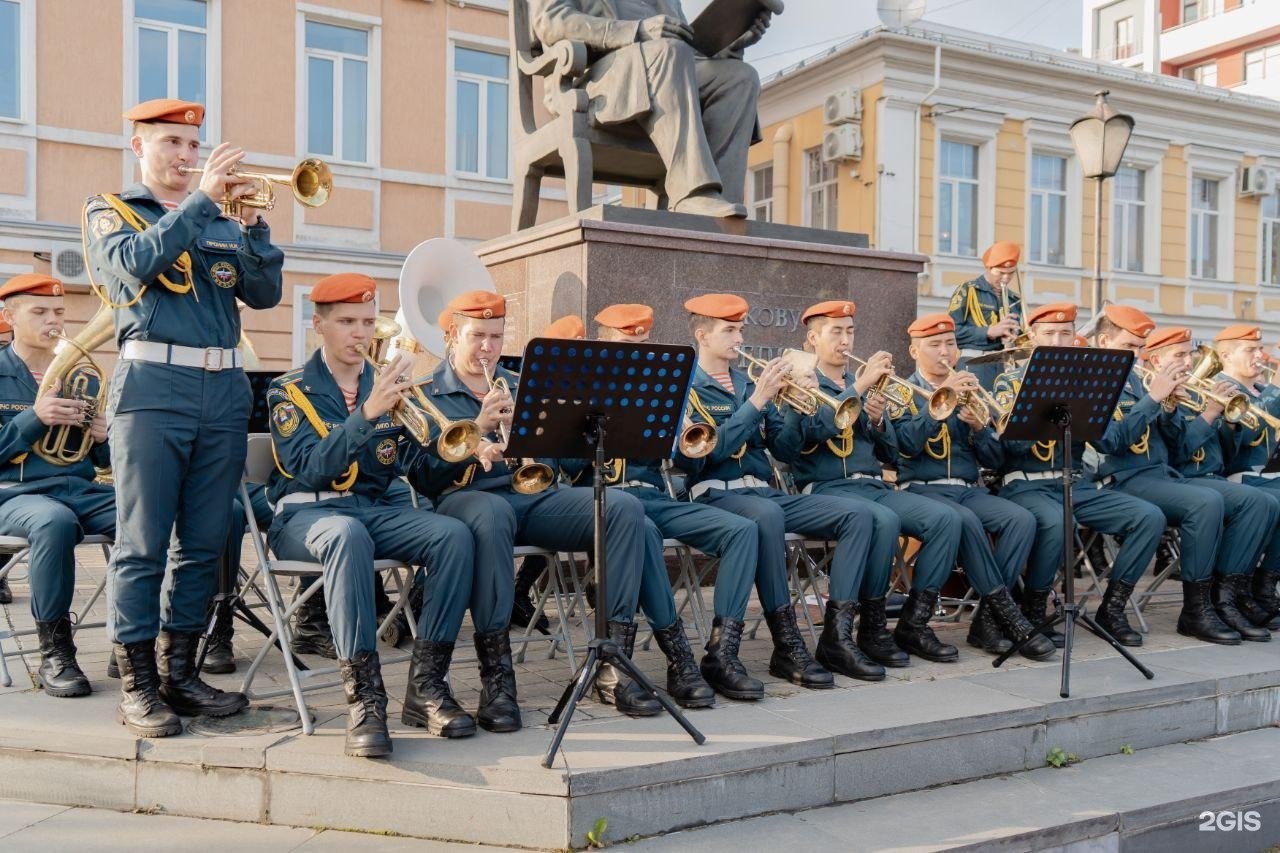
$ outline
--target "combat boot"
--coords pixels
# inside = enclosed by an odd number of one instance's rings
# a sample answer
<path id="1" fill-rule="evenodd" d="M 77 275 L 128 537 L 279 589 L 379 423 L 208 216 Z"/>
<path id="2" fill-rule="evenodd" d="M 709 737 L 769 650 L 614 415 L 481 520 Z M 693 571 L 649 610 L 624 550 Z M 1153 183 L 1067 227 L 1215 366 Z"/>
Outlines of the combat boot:
<path id="1" fill-rule="evenodd" d="M 656 715 L 662 711 L 662 706 L 657 700 L 612 664 L 605 663 L 600 667 L 594 688 L 601 702 L 615 706 L 626 715 L 639 717 Z M 615 642 L 629 659 L 633 651 L 637 628 L 636 624 L 610 621 L 607 627 L 609 638 Z"/>
<path id="2" fill-rule="evenodd" d="M 831 673 L 819 665 L 810 654 L 800 633 L 792 607 L 789 603 L 773 611 L 765 614 L 766 622 L 771 632 L 774 648 L 768 670 L 774 676 L 810 689 L 828 689 L 834 687 L 834 679 Z"/>
<path id="3" fill-rule="evenodd" d="M 1144 643 L 1141 634 L 1133 629 L 1127 618 L 1126 608 L 1134 589 L 1134 585 L 1120 580 L 1112 579 L 1108 584 L 1094 621 L 1123 646 L 1140 647 Z"/>
<path id="4" fill-rule="evenodd" d="M 1047 617 L 1046 609 L 1051 590 L 1046 589 L 1024 589 L 1021 608 L 1028 621 L 1034 626 L 1040 625 Z M 1051 641 L 1056 648 L 1064 648 L 1066 635 L 1047 625 L 1039 631 Z"/>
<path id="5" fill-rule="evenodd" d="M 179 716 L 199 716 L 224 717 L 238 713 L 248 708 L 248 700 L 243 693 L 219 690 L 201 680 L 195 668 L 195 655 L 201 632 L 179 632 L 162 629 L 157 645 L 157 664 L 160 681 L 159 694 Z"/>
<path id="6" fill-rule="evenodd" d="M 865 656 L 853 637 L 854 621 L 857 611 L 857 603 L 852 600 L 840 601 L 829 599 L 826 604 L 823 630 L 815 650 L 815 660 L 831 672 L 842 674 L 852 678 L 868 681 L 882 681 L 885 677 L 885 668 Z"/>
<path id="7" fill-rule="evenodd" d="M 1252 594 L 1254 599 L 1267 615 L 1266 621 L 1258 624 L 1267 625 L 1280 614 L 1280 595 L 1277 591 L 1277 585 L 1280 581 L 1280 573 L 1264 570 L 1260 568 L 1253 573 L 1252 580 Z"/>
<path id="8" fill-rule="evenodd" d="M 294 615 L 294 623 L 291 634 L 292 650 L 295 654 L 309 654 L 331 659 L 337 658 L 327 614 L 323 588 L 320 588 L 309 598 L 299 606 Z M 297 593 L 303 592 L 301 584 Z"/>
<path id="9" fill-rule="evenodd" d="M 991 607 L 986 606 L 985 601 L 980 601 L 972 619 L 966 639 L 967 643 L 988 653 L 997 656 L 1006 653 L 1011 649 L 1013 644 L 1006 638 L 994 618 Z"/>
<path id="10" fill-rule="evenodd" d="M 482 683 L 477 719 L 479 726 L 490 732 L 501 733 L 519 731 L 522 725 L 508 631 L 504 629 L 487 633 L 475 633 L 474 638 Z"/>
<path id="11" fill-rule="evenodd" d="M 861 599 L 856 638 L 857 645 L 870 659 L 886 667 L 905 667 L 910 665 L 910 658 L 906 651 L 898 647 L 887 627 L 886 598 L 882 596 L 876 599 Z"/>
<path id="12" fill-rule="evenodd" d="M 897 645 L 908 652 L 930 661 L 948 663 L 958 661 L 958 650 L 955 646 L 941 642 L 928 624 L 933 615 L 939 595 L 938 591 L 933 589 L 919 590 L 912 588 L 895 627 L 893 636 Z"/>
<path id="13" fill-rule="evenodd" d="M 1015 645 L 1027 639 L 1021 646 L 1020 654 L 1032 660 L 1042 661 L 1054 657 L 1055 647 L 1050 639 L 1037 632 L 1013 600 L 1007 588 L 1001 585 L 983 598 L 983 604 L 992 611 L 992 616 L 1003 632 L 1006 638 L 1012 641 Z"/>
<path id="14" fill-rule="evenodd" d="M 1244 641 L 1265 642 L 1271 639 L 1270 631 L 1264 627 L 1257 627 L 1244 613 L 1253 603 L 1248 591 L 1251 584 L 1251 577 L 1242 573 L 1215 577 L 1211 587 L 1211 593 L 1214 597 L 1214 607 L 1222 622 L 1239 634 Z"/>
<path id="15" fill-rule="evenodd" d="M 763 683 L 750 676 L 739 658 L 739 651 L 744 624 L 742 620 L 715 616 L 700 668 L 702 675 L 715 691 L 728 698 L 740 700 L 758 700 L 764 697 Z"/>
<path id="16" fill-rule="evenodd" d="M 671 626 L 653 631 L 655 640 L 668 661 L 666 686 L 668 694 L 681 706 L 687 708 L 704 708 L 714 706 L 715 692 L 706 682 L 699 670 L 681 620 L 677 618 Z"/>
<path id="17" fill-rule="evenodd" d="M 459 738 L 473 735 L 476 730 L 475 720 L 458 705 L 451 691 L 447 676 L 455 647 L 454 643 L 435 642 L 418 638 L 415 642 L 402 714 L 403 724 L 426 728 L 430 734 L 450 738 Z"/>
<path id="18" fill-rule="evenodd" d="M 393 748 L 387 725 L 387 697 L 380 670 L 380 661 L 376 651 L 358 651 L 350 660 L 339 660 L 339 670 L 348 709 L 344 750 L 346 755 L 360 757 L 380 757 L 390 754 Z"/>
<path id="19" fill-rule="evenodd" d="M 156 738 L 181 734 L 182 724 L 177 714 L 162 699 L 159 692 L 160 685 L 155 654 L 155 640 L 146 640 L 132 643 L 115 644 L 113 649 L 121 679 L 122 697 L 117 710 L 117 720 L 134 733 L 145 738 Z"/>
<path id="20" fill-rule="evenodd" d="M 88 695 L 91 691 L 90 683 L 76 661 L 76 647 L 73 641 L 70 619 L 65 615 L 56 620 L 47 622 L 36 621 L 41 657 L 38 676 L 43 691 L 50 696 L 62 698 Z"/>
<path id="21" fill-rule="evenodd" d="M 1213 643 L 1227 645 L 1239 645 L 1242 641 L 1241 635 L 1222 621 L 1214 607 L 1211 598 L 1211 579 L 1207 579 L 1200 581 L 1182 580 L 1184 603 L 1177 622 L 1177 633 Z"/>

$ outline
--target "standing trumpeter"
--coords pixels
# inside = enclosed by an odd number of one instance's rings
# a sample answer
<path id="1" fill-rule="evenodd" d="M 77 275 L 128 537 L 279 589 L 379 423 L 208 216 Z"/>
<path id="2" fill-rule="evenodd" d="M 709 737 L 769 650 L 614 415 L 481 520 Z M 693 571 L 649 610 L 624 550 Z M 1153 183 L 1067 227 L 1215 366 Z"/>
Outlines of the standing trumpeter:
<path id="1" fill-rule="evenodd" d="M 82 696 L 91 692 L 90 684 L 77 663 L 69 613 L 74 591 L 75 571 L 74 547 L 87 534 L 115 535 L 115 494 L 111 486 L 95 483 L 95 468 L 109 465 L 105 412 L 90 410 L 90 401 L 60 396 L 56 381 L 44 395 L 37 392 L 54 358 L 54 347 L 64 330 L 64 287 L 59 280 L 40 274 L 20 274 L 0 286 L 4 321 L 14 329 L 14 344 L 0 350 L 0 457 L 7 461 L 0 465 L 0 535 L 24 537 L 28 541 L 31 606 L 39 638 L 41 659 L 38 675 L 43 692 L 56 697 Z M 62 430 L 69 437 L 81 437 L 87 429 L 92 443 L 88 453 L 74 460 L 39 449 L 48 437 Z"/>
<path id="2" fill-rule="evenodd" d="M 158 99 L 140 104 L 123 115 L 134 124 L 130 148 L 141 166 L 142 181 L 117 194 L 105 193 L 88 199 L 84 222 L 90 265 L 102 297 L 112 305 L 120 354 L 110 391 L 111 463 L 118 496 L 117 538 L 108 574 L 109 632 L 123 681 L 119 720 L 141 736 L 163 737 L 181 732 L 180 715 L 228 715 L 248 707 L 244 695 L 216 690 L 199 679 L 193 663 L 227 530 L 233 495 L 243 471 L 252 390 L 242 368 L 238 300 L 255 309 L 273 308 L 281 300 L 283 253 L 272 244 L 269 227 L 256 208 L 241 206 L 239 220 L 222 215 L 218 202 L 251 195 L 254 185 L 233 173 L 245 153 L 225 142 L 212 149 L 195 192 L 190 189 L 204 111 L 200 104 Z M 171 532 L 179 553 L 163 607 L 160 599 Z"/>
<path id="3" fill-rule="evenodd" d="M 984 274 L 959 285 L 954 292 L 949 307 L 949 314 L 955 324 L 955 337 L 960 350 L 960 366 L 966 365 L 969 359 L 1002 349 L 1019 334 L 1020 326 L 1019 315 L 1023 310 L 1021 294 L 1013 290 L 1012 283 L 1020 256 L 1020 248 L 1010 241 L 998 241 L 986 249 L 982 256 Z M 997 363 L 975 365 L 970 369 L 984 387 L 989 387 L 1000 370 Z"/>

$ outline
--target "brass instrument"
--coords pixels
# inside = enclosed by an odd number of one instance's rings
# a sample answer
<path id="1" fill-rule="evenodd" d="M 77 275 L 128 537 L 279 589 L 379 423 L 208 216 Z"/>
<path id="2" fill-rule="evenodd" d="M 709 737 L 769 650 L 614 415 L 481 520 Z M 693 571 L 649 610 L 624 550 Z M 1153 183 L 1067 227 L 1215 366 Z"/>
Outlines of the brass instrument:
<path id="1" fill-rule="evenodd" d="M 333 190 L 333 180 L 331 170 L 323 161 L 316 158 L 306 158 L 297 164 L 290 175 L 245 171 L 234 168 L 228 174 L 255 183 L 255 192 L 251 195 L 238 198 L 225 198 L 217 202 L 226 216 L 240 218 L 240 208 L 247 207 L 271 211 L 275 205 L 275 195 L 272 184 L 281 184 L 289 186 L 296 200 L 306 207 L 319 207 L 327 202 Z M 180 166 L 178 172 L 185 175 L 204 173 L 204 168 Z"/>
<path id="2" fill-rule="evenodd" d="M 679 451 L 688 458 L 701 458 L 707 456 L 715 449 L 718 439 L 716 428 L 711 424 L 693 421 L 686 413 L 684 420 L 682 431 L 679 437 Z"/>
<path id="3" fill-rule="evenodd" d="M 820 404 L 833 409 L 835 426 L 842 431 L 853 425 L 861 412 L 862 404 L 856 396 L 840 400 L 832 397 L 815 388 L 803 387 L 788 376 L 774 399 L 775 406 L 787 405 L 804 415 L 815 415 Z M 739 349 L 734 350 L 747 362 L 747 375 L 753 382 L 757 381 L 767 362 L 754 357 Z"/>
<path id="4" fill-rule="evenodd" d="M 890 385 L 895 385 L 923 398 L 926 402 L 929 415 L 935 421 L 944 421 L 953 413 L 959 402 L 959 397 L 956 391 L 948 387 L 940 387 L 931 392 L 921 387 L 902 379 L 894 374 L 886 374 L 868 392 L 885 396 Z M 857 376 L 867 367 L 867 362 L 846 352 L 846 358 L 858 365 Z"/>
<path id="5" fill-rule="evenodd" d="M 1223 407 L 1223 418 L 1228 423 L 1235 424 L 1247 419 L 1256 426 L 1257 419 L 1249 417 L 1250 403 L 1248 397 L 1242 393 L 1225 396 L 1214 393 L 1212 389 L 1215 383 L 1213 378 L 1222 371 L 1223 365 L 1217 352 L 1209 345 L 1202 344 L 1196 349 L 1197 356 L 1184 388 L 1191 394 L 1179 401 L 1193 411 L 1203 412 L 1208 402 L 1213 402 Z"/>
<path id="6" fill-rule="evenodd" d="M 37 400 L 52 392 L 63 398 L 84 400 L 87 404 L 83 423 L 76 425 L 51 425 L 31 450 L 40 458 L 54 465 L 65 466 L 77 463 L 86 458 L 93 447 L 92 422 L 97 413 L 105 410 L 107 383 L 102 367 L 93 359 L 91 352 L 112 337 L 114 330 L 112 310 L 104 304 L 74 338 L 55 333 L 61 343 L 43 377 L 37 392 Z"/>
<path id="7" fill-rule="evenodd" d="M 451 421 L 426 396 L 417 385 L 400 393 L 400 401 L 390 411 L 393 421 L 403 428 L 416 442 L 425 447 L 430 444 L 430 423 L 434 421 L 442 431 L 435 447 L 442 460 L 453 463 L 459 462 L 474 454 L 480 443 L 480 431 L 474 421 L 465 420 Z M 377 372 L 386 368 L 386 362 L 382 360 L 388 341 L 400 333 L 400 326 L 393 321 L 381 315 L 376 318 L 371 344 L 364 348 L 364 358 Z"/>
<path id="8" fill-rule="evenodd" d="M 1003 350 L 1020 350 L 1032 348 L 1030 328 L 1026 318 L 1026 304 L 1022 294 L 1020 271 L 1015 268 L 1014 275 L 1019 281 L 1017 292 L 1020 302 L 1020 309 L 1018 316 L 1021 330 L 1017 336 L 1004 344 Z M 1011 312 L 1011 306 L 1009 296 L 1009 289 L 1012 285 L 1012 279 L 1001 286 L 1002 318 L 1007 318 Z"/>
<path id="9" fill-rule="evenodd" d="M 521 494 L 536 494 L 550 487 L 555 482 L 555 473 L 550 467 L 531 458 L 521 458 L 517 467 L 508 460 L 507 465 L 515 469 L 511 473 L 513 490 Z M 491 390 L 500 390 L 509 394 L 509 386 L 504 378 L 490 372 L 490 362 L 486 359 L 480 359 L 482 368 Z M 509 443 L 510 434 L 509 429 L 504 423 L 499 422 L 498 429 L 500 440 L 504 446 Z"/>
<path id="10" fill-rule="evenodd" d="M 979 385 L 976 391 L 959 393 L 958 405 L 965 407 L 979 420 L 993 422 L 998 433 L 1002 432 L 1007 425 L 1012 409 L 1004 405 L 991 394 Z M 949 375 L 953 375 L 957 372 L 945 360 L 941 362 L 947 369 Z"/>

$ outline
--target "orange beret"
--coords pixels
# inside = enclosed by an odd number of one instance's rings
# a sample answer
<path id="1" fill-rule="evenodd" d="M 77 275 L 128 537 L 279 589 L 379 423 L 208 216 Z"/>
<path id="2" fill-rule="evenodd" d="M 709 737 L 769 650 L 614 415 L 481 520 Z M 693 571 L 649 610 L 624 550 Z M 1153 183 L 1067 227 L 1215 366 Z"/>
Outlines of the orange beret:
<path id="1" fill-rule="evenodd" d="M 0 319 L 0 334 L 8 334 L 13 331 L 13 327 L 2 319 Z"/>
<path id="2" fill-rule="evenodd" d="M 309 297 L 312 302 L 319 304 L 371 302 L 374 298 L 377 287 L 372 277 L 357 273 L 340 273 L 325 277 L 314 285 Z"/>
<path id="3" fill-rule="evenodd" d="M 139 104 L 124 113 L 123 117 L 131 122 L 184 124 L 199 127 L 203 121 L 205 109 L 203 105 L 197 103 L 173 99 L 152 99 Z"/>
<path id="4" fill-rule="evenodd" d="M 807 323 L 811 318 L 822 316 L 834 318 L 851 317 L 856 313 L 856 305 L 852 301 L 844 300 L 833 300 L 819 303 L 811 306 L 804 311 L 801 318 L 801 323 Z"/>
<path id="5" fill-rule="evenodd" d="M 583 339 L 586 335 L 586 330 L 582 319 L 576 315 L 566 315 L 554 321 L 543 330 L 541 337 L 565 339 Z"/>
<path id="6" fill-rule="evenodd" d="M 593 317 L 596 322 L 603 326 L 617 330 L 626 335 L 641 335 L 652 329 L 654 316 L 652 307 L 641 304 L 617 304 L 606 307 Z"/>
<path id="7" fill-rule="evenodd" d="M 1156 350 L 1167 346 L 1189 342 L 1192 337 L 1191 329 L 1184 327 L 1162 327 L 1155 329 L 1147 338 L 1143 353 L 1148 355 Z"/>
<path id="8" fill-rule="evenodd" d="M 1215 342 L 1234 341 L 1261 341 L 1261 337 L 1260 327 L 1243 324 L 1236 324 L 1228 327 L 1219 332 L 1214 338 Z"/>
<path id="9" fill-rule="evenodd" d="M 65 292 L 65 286 L 59 280 L 47 275 L 36 273 L 26 273 L 14 276 L 0 286 L 0 299 L 19 294 L 42 296 L 62 296 Z"/>
<path id="10" fill-rule="evenodd" d="M 739 296 L 731 294 L 705 294 L 688 300 L 684 304 L 684 308 L 692 314 L 734 322 L 738 322 L 744 319 L 749 309 L 748 303 Z"/>
<path id="11" fill-rule="evenodd" d="M 925 338 L 954 331 L 955 327 L 953 319 L 946 312 L 922 316 L 908 326 L 907 333 L 913 338 Z"/>
<path id="12" fill-rule="evenodd" d="M 1104 316 L 1111 322 L 1123 329 L 1141 338 L 1146 338 L 1156 326 L 1155 322 L 1141 310 L 1127 306 L 1110 304 L 1104 307 Z"/>
<path id="13" fill-rule="evenodd" d="M 452 316 L 458 314 L 478 319 L 505 318 L 505 299 L 500 295 L 490 291 L 474 290 L 461 294 L 450 301 L 438 317 L 438 325 L 446 331 L 454 327 Z"/>
<path id="14" fill-rule="evenodd" d="M 1016 244 L 1008 241 L 998 241 L 990 246 L 982 255 L 984 267 L 1011 267 L 1017 264 L 1020 257 L 1020 249 Z"/>
<path id="15" fill-rule="evenodd" d="M 1088 348 L 1090 344 L 1087 338 L 1076 333 L 1073 340 L 1074 346 Z"/>
<path id="16" fill-rule="evenodd" d="M 1074 322 L 1077 317 L 1077 306 L 1071 303 L 1063 302 L 1059 303 L 1051 303 L 1043 305 L 1030 311 L 1027 320 L 1028 324 L 1033 324 L 1041 322 L 1050 323 L 1057 323 Z"/>

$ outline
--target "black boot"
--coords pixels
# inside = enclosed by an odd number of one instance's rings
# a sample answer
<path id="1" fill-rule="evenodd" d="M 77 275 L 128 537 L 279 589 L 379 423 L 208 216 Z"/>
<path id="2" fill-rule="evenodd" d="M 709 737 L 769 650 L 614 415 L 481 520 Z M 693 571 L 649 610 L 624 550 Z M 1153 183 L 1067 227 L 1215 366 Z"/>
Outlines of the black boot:
<path id="1" fill-rule="evenodd" d="M 114 654 L 109 658 L 106 670 L 106 677 L 113 679 L 120 679 L 120 671 L 117 659 Z"/>
<path id="2" fill-rule="evenodd" d="M 6 577 L 0 577 L 0 605 L 12 604 L 13 600 L 12 592 Z"/>
<path id="3" fill-rule="evenodd" d="M 36 626 L 40 645 L 41 659 L 38 675 L 43 690 L 48 695 L 61 698 L 88 695 L 91 691 L 90 683 L 80 668 L 75 658 L 76 650 L 72 636 L 71 623 L 66 615 L 49 622 L 36 621 Z"/>
<path id="4" fill-rule="evenodd" d="M 966 639 L 968 644 L 993 655 L 1000 655 L 1006 653 L 1012 648 L 1012 644 L 1004 635 L 993 616 L 991 608 L 987 607 L 985 602 L 980 601 L 972 620 Z"/>
<path id="5" fill-rule="evenodd" d="M 765 615 L 767 624 L 771 632 L 774 647 L 769 666 L 770 674 L 810 689 L 828 689 L 834 687 L 834 679 L 831 673 L 819 665 L 811 656 L 799 631 L 794 610 L 789 603 Z"/>
<path id="6" fill-rule="evenodd" d="M 475 720 L 458 705 L 446 679 L 455 647 L 454 643 L 438 642 L 419 639 L 415 641 L 402 715 L 402 723 L 427 729 L 430 734 L 450 738 L 459 738 L 474 735 L 476 728 Z"/>
<path id="7" fill-rule="evenodd" d="M 379 658 L 376 651 L 359 651 L 349 660 L 339 660 L 342 684 L 349 711 L 346 727 L 345 754 L 358 757 L 380 757 L 390 754 L 393 748 L 387 726 L 387 695 L 381 675 Z"/>
<path id="8" fill-rule="evenodd" d="M 1254 582 L 1253 575 L 1249 573 L 1241 573 L 1230 576 L 1230 580 L 1234 587 L 1234 602 L 1237 610 L 1241 613 L 1251 626 L 1259 627 L 1265 630 L 1267 624 L 1273 615 L 1268 608 L 1257 600 L 1253 593 Z"/>
<path id="9" fill-rule="evenodd" d="M 760 700 L 765 696 L 762 682 L 751 677 L 738 657 L 744 625 L 743 621 L 727 617 L 715 616 L 710 634 L 700 666 L 701 674 L 715 691 L 728 698 L 740 700 Z"/>
<path id="10" fill-rule="evenodd" d="M 615 706 L 626 715 L 639 717 L 657 715 L 663 708 L 656 698 L 648 694 L 637 684 L 612 665 L 606 663 L 600 667 L 595 684 L 595 690 L 601 702 Z M 633 650 L 637 629 L 636 624 L 610 621 L 608 625 L 608 635 L 630 659 Z"/>
<path id="11" fill-rule="evenodd" d="M 154 639 L 132 643 L 114 645 L 113 650 L 121 677 L 122 697 L 117 710 L 117 720 L 140 737 L 155 738 L 176 735 L 182 733 L 182 724 L 179 717 L 160 697 Z"/>
<path id="12" fill-rule="evenodd" d="M 1030 638 L 1021 648 L 1020 653 L 1029 659 L 1039 661 L 1046 660 L 1054 656 L 1055 648 L 1052 642 L 1045 636 L 1037 632 L 1013 600 L 1007 588 L 1002 586 L 997 588 L 983 598 L 983 603 L 987 609 L 991 610 L 991 616 L 1007 638 L 1017 644 L 1025 638 Z"/>
<path id="13" fill-rule="evenodd" d="M 200 679 L 195 667 L 195 654 L 201 632 L 178 632 L 162 629 L 157 645 L 157 664 L 160 680 L 160 695 L 180 716 L 199 716 L 224 717 L 238 713 L 248 708 L 248 701 L 243 693 L 223 691 L 213 687 Z"/>
<path id="14" fill-rule="evenodd" d="M 1211 579 L 1206 579 L 1201 581 L 1182 580 L 1184 599 L 1183 607 L 1179 615 L 1177 626 L 1178 633 L 1209 642 L 1226 645 L 1238 645 L 1243 641 L 1240 634 L 1222 621 L 1214 607 L 1211 598 Z"/>
<path id="15" fill-rule="evenodd" d="M 668 661 L 666 686 L 668 694 L 683 708 L 704 708 L 714 706 L 715 692 L 704 679 L 695 661 L 682 621 L 677 617 L 674 623 L 666 628 L 654 630 L 654 637 Z"/>
<path id="16" fill-rule="evenodd" d="M 857 611 L 857 603 L 852 600 L 839 601 L 828 599 L 826 606 L 823 630 L 815 650 L 815 659 L 830 672 L 843 674 L 852 678 L 869 681 L 882 681 L 885 677 L 885 668 L 865 656 L 853 638 L 854 622 Z"/>
<path id="17" fill-rule="evenodd" d="M 910 665 L 909 655 L 897 645 L 887 627 L 886 600 L 884 596 L 876 599 L 862 599 L 860 603 L 860 613 L 856 636 L 857 645 L 870 659 L 886 667 L 905 667 Z"/>
<path id="18" fill-rule="evenodd" d="M 1252 597 L 1266 613 L 1267 621 L 1255 624 L 1267 625 L 1278 616 L 1280 616 L 1280 595 L 1277 591 L 1277 585 L 1280 581 L 1280 573 L 1257 569 L 1252 576 Z"/>
<path id="19" fill-rule="evenodd" d="M 479 725 L 487 731 L 498 733 L 519 731 L 522 725 L 508 631 L 504 628 L 490 633 L 476 633 L 474 637 L 482 682 L 479 707 L 477 717 Z"/>
<path id="20" fill-rule="evenodd" d="M 1253 603 L 1248 591 L 1251 584 L 1251 577 L 1242 573 L 1215 577 L 1211 589 L 1214 599 L 1214 607 L 1222 622 L 1239 634 L 1242 639 L 1248 641 L 1265 642 L 1270 640 L 1270 631 L 1264 627 L 1257 627 L 1248 617 L 1245 612 Z"/>
<path id="21" fill-rule="evenodd" d="M 1021 604 L 1022 611 L 1032 625 L 1037 626 L 1045 620 L 1048 614 L 1046 612 L 1049 597 L 1051 591 L 1047 589 L 1028 589 L 1023 590 L 1023 598 Z M 1065 635 L 1051 627 L 1047 626 L 1040 630 L 1042 634 L 1050 640 L 1056 648 L 1063 648 L 1065 644 Z M 1099 537 L 1094 541 L 1100 541 Z"/>
<path id="22" fill-rule="evenodd" d="M 208 642 L 201 672 L 211 674 L 225 674 L 234 673 L 236 669 L 232 648 L 233 620 L 230 610 L 221 610 Z"/>
<path id="23" fill-rule="evenodd" d="M 527 629 L 533 621 L 533 629 L 544 635 L 550 635 L 550 623 L 546 614 L 536 610 L 533 598 L 533 586 L 547 566 L 546 558 L 540 555 L 530 555 L 524 559 L 516 576 L 511 620 L 512 624 Z"/>
<path id="24" fill-rule="evenodd" d="M 1120 580 L 1112 579 L 1108 584 L 1095 618 L 1097 624 L 1122 645 L 1133 647 L 1141 646 L 1143 642 L 1141 634 L 1132 628 L 1127 618 L 1126 608 L 1134 589 L 1134 585 Z"/>
<path id="25" fill-rule="evenodd" d="M 941 642 L 929 626 L 939 595 L 938 591 L 933 589 L 919 590 L 912 588 L 894 630 L 893 637 L 897 645 L 909 653 L 931 661 L 948 663 L 958 661 L 958 650 L 955 646 Z"/>
<path id="26" fill-rule="evenodd" d="M 295 611 L 292 635 L 292 651 L 296 654 L 309 654 L 331 659 L 337 658 L 327 614 L 323 589 L 321 588 Z M 303 590 L 300 584 L 299 593 Z"/>

